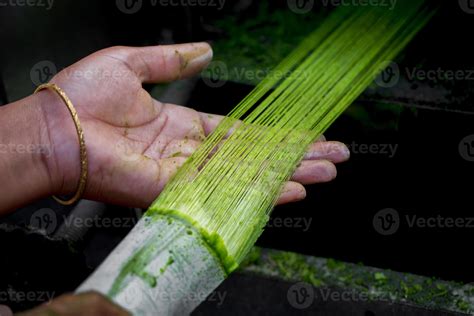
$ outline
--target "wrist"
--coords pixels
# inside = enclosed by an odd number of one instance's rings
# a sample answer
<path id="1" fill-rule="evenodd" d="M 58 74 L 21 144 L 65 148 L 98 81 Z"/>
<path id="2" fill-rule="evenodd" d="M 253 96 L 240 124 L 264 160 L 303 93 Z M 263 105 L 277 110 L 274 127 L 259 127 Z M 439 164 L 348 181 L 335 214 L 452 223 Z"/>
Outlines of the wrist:
<path id="1" fill-rule="evenodd" d="M 52 195 L 67 195 L 72 194 L 76 191 L 80 175 L 80 146 L 78 141 L 77 132 L 72 118 L 66 106 L 58 95 L 53 91 L 46 89 L 37 93 L 33 96 L 37 99 L 39 112 L 41 110 L 43 134 L 47 135 L 51 150 L 50 155 L 44 159 L 45 166 L 49 173 L 52 185 Z"/>
<path id="2" fill-rule="evenodd" d="M 0 211 L 12 210 L 20 206 L 54 193 L 54 180 L 49 171 L 46 162 L 53 154 L 53 147 L 49 140 L 42 113 L 38 105 L 38 100 L 34 95 L 23 99 L 0 108 L 0 178 L 3 182 L 0 202 Z"/>

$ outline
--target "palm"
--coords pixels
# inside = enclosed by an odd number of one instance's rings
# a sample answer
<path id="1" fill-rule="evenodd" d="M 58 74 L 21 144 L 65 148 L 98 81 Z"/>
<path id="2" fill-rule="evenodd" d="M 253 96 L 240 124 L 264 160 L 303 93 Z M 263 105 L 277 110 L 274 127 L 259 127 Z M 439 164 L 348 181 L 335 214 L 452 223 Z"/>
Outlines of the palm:
<path id="1" fill-rule="evenodd" d="M 182 68 L 183 63 L 189 66 L 189 60 L 183 60 L 183 55 L 171 55 L 168 64 L 162 55 L 160 67 L 149 64 L 150 56 L 131 58 L 126 48 L 111 48 L 94 54 L 64 70 L 52 80 L 63 88 L 76 107 L 85 133 L 89 163 L 89 174 L 86 192 L 87 197 L 118 204 L 146 207 L 157 196 L 171 176 L 217 124 L 219 117 L 200 113 L 192 109 L 175 105 L 161 103 L 153 99 L 142 87 L 142 81 L 168 81 L 183 76 L 189 76 L 204 67 L 207 61 Z M 329 180 L 335 175 L 329 175 L 332 163 L 324 160 L 311 160 L 311 164 L 303 163 L 294 180 L 303 183 L 311 183 Z M 341 143 L 333 143 L 328 148 L 316 143 L 314 150 L 322 154 L 315 158 L 324 158 L 324 149 L 330 161 L 337 162 L 346 159 Z M 73 183 L 77 179 L 78 169 L 70 166 L 77 162 L 77 158 L 70 156 L 65 159 L 64 180 Z M 287 186 L 288 197 L 283 202 L 299 199 L 304 191 L 301 184 L 293 182 Z M 77 141 L 68 141 L 62 152 L 67 156 L 76 151 Z M 67 122 L 68 118 L 63 114 L 62 121 Z M 61 135 L 52 136 L 60 139 Z"/>

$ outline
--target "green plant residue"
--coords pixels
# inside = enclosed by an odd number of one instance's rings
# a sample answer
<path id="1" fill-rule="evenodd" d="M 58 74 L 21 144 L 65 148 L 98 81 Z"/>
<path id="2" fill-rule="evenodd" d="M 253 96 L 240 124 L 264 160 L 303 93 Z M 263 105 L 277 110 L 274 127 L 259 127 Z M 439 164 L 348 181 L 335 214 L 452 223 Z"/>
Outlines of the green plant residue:
<path id="1" fill-rule="evenodd" d="M 243 267 L 243 271 L 276 277 L 292 282 L 304 281 L 317 287 L 321 286 L 364 293 L 372 300 L 386 300 L 396 302 L 408 302 L 431 309 L 439 309 L 463 312 L 474 312 L 474 286 L 461 284 L 454 282 L 444 281 L 426 277 L 369 267 L 359 264 L 344 263 L 333 259 L 316 258 L 294 253 L 263 249 L 258 260 Z"/>

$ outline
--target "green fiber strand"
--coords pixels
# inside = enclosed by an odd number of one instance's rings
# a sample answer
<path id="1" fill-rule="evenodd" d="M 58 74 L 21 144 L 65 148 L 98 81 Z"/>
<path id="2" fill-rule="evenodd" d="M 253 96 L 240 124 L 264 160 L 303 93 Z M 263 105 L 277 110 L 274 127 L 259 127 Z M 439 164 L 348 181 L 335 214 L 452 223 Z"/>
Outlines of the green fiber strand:
<path id="1" fill-rule="evenodd" d="M 332 123 L 373 81 L 375 77 L 409 42 L 428 21 L 434 11 L 421 0 L 415 0 L 408 3 L 400 3 L 392 10 L 371 7 L 363 8 L 344 7 L 337 9 L 286 58 L 246 97 L 239 103 L 180 169 L 150 208 L 146 215 L 166 214 L 182 220 L 195 227 L 209 246 L 217 253 L 227 273 L 233 271 L 244 258 L 260 235 L 283 187 L 302 159 L 308 146 L 318 138 Z"/>

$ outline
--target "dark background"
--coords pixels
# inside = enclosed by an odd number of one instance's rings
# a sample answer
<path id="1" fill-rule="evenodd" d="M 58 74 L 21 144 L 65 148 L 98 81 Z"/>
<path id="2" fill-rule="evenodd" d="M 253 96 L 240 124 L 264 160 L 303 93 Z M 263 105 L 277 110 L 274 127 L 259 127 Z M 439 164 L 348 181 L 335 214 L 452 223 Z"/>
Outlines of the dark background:
<path id="1" fill-rule="evenodd" d="M 474 282 L 472 243 L 474 235 L 474 220 L 471 227 L 445 228 L 409 228 L 404 216 L 468 218 L 474 217 L 472 180 L 474 173 L 474 142 L 461 143 L 465 136 L 473 135 L 474 93 L 474 73 L 471 79 L 431 81 L 427 80 L 407 80 L 402 71 L 401 83 L 389 89 L 371 87 L 327 132 L 325 137 L 357 145 L 356 152 L 363 145 L 376 145 L 380 149 L 371 153 L 353 152 L 351 160 L 339 166 L 338 178 L 333 183 L 309 186 L 306 201 L 275 208 L 273 218 L 312 218 L 310 229 L 306 231 L 297 227 L 269 227 L 257 243 L 261 246 L 294 251 L 306 254 L 336 259 L 467 283 Z M 51 10 L 39 7 L 0 7 L 0 104 L 14 101 L 31 93 L 36 85 L 30 71 L 37 63 L 47 60 L 54 62 L 58 71 L 94 51 L 113 45 L 148 45 L 193 41 L 225 39 L 225 35 L 213 26 L 214 21 L 226 15 L 238 15 L 242 19 L 251 19 L 257 3 L 246 1 L 226 2 L 222 11 L 212 7 L 160 6 L 144 0 L 142 9 L 134 14 L 125 14 L 118 9 L 115 1 L 65 1 L 55 2 Z M 129 228 L 118 229 L 93 229 L 82 241 L 71 248 L 64 243 L 50 241 L 18 230 L 0 233 L 0 288 L 45 288 L 44 284 L 58 293 L 75 288 L 127 232 Z M 402 69 L 423 64 L 423 69 L 474 70 L 472 40 L 474 16 L 462 10 L 456 0 L 442 6 L 435 18 L 415 39 L 406 50 L 399 64 Z M 251 90 L 251 86 L 229 83 L 219 88 L 211 88 L 199 79 L 186 105 L 203 111 L 225 114 Z M 373 220 L 376 213 L 387 208 L 395 209 L 400 217 L 400 228 L 393 234 L 385 236 L 374 230 Z M 68 213 L 68 209 L 59 208 L 49 201 L 42 201 L 40 206 L 34 205 L 0 221 L 22 228 L 35 210 L 46 205 L 59 213 Z M 108 206 L 104 216 L 135 217 L 135 210 Z M 386 143 L 398 147 L 392 158 L 380 150 Z M 270 10 L 287 8 L 286 1 L 271 1 Z M 470 154 L 459 150 L 460 145 L 472 150 Z"/>

